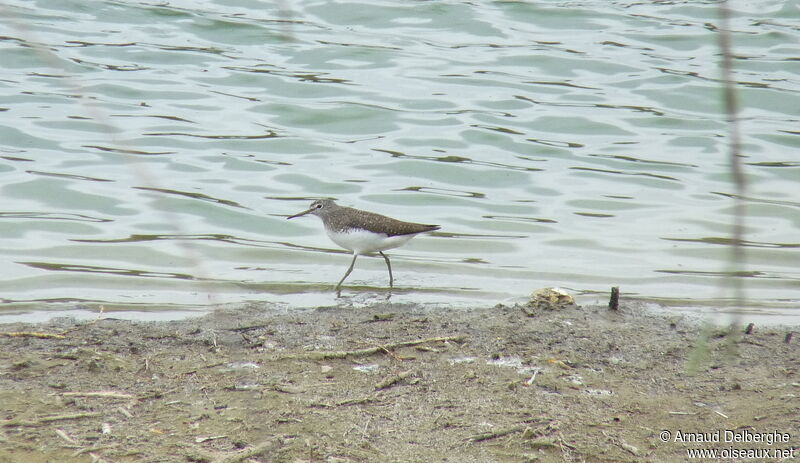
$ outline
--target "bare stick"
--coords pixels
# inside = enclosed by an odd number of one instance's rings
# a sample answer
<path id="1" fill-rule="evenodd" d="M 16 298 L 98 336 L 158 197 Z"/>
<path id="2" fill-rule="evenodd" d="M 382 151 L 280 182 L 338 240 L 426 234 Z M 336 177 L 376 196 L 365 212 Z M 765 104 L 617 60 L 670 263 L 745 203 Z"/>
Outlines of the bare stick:
<path id="1" fill-rule="evenodd" d="M 731 254 L 733 268 L 730 279 L 733 288 L 734 298 L 738 306 L 743 306 L 745 302 L 744 289 L 744 280 L 736 271 L 744 265 L 745 258 L 744 237 L 745 231 L 747 183 L 742 162 L 739 116 L 739 103 L 736 88 L 737 83 L 734 78 L 733 65 L 734 58 L 732 51 L 730 21 L 732 14 L 727 0 L 719 3 L 720 26 L 718 31 L 719 45 L 722 56 L 721 69 L 723 84 L 723 96 L 724 108 L 727 115 L 729 134 L 729 155 L 730 168 L 734 183 L 735 194 L 733 198 L 734 219 Z"/>
<path id="2" fill-rule="evenodd" d="M 524 425 L 519 425 L 513 427 L 493 432 L 489 432 L 477 434 L 472 436 L 468 438 L 468 442 L 472 443 L 499 438 L 514 433 L 523 431 L 528 427 Z"/>
<path id="3" fill-rule="evenodd" d="M 530 437 L 533 433 L 530 427 L 540 427 L 544 425 L 549 425 L 552 421 L 552 419 L 544 418 L 533 422 L 531 422 L 492 432 L 480 433 L 472 436 L 467 439 L 467 442 L 474 443 L 506 436 L 517 432 L 521 432 L 525 431 L 525 437 Z"/>
<path id="4" fill-rule="evenodd" d="M 408 370 L 395 375 L 390 377 L 382 381 L 375 385 L 376 390 L 386 389 L 407 378 L 414 375 L 413 370 Z"/>
<path id="5" fill-rule="evenodd" d="M 96 412 L 86 412 L 84 413 L 68 414 L 43 417 L 36 420 L 7 420 L 0 423 L 3 427 L 18 426 L 38 426 L 57 421 L 77 419 L 98 417 L 102 415 L 102 413 Z"/>
<path id="6" fill-rule="evenodd" d="M 94 392 L 66 392 L 59 394 L 66 397 L 98 397 L 105 398 L 128 399 L 133 399 L 136 397 L 134 395 L 112 391 L 98 391 Z"/>
<path id="7" fill-rule="evenodd" d="M 341 406 L 345 406 L 366 404 L 379 401 L 379 398 L 372 396 L 357 398 L 344 400 L 334 403 L 318 402 L 310 404 L 311 407 L 322 408 L 329 408 Z"/>
<path id="8" fill-rule="evenodd" d="M 66 336 L 59 334 L 39 332 L 0 332 L 0 336 L 11 337 L 32 337 L 44 339 L 64 339 Z"/>
<path id="9" fill-rule="evenodd" d="M 75 445 L 76 441 L 65 432 L 64 430 L 60 429 L 56 429 L 55 432 L 56 434 L 70 444 Z"/>
<path id="10" fill-rule="evenodd" d="M 382 345 L 370 348 L 347 351 L 332 351 L 314 352 L 298 355 L 292 355 L 282 358 L 307 358 L 316 360 L 337 359 L 342 359 L 350 357 L 363 357 L 375 354 L 375 353 L 384 352 L 403 347 L 414 346 L 426 343 L 435 342 L 463 342 L 467 336 L 460 335 L 456 336 L 440 337 L 414 340 Z"/>

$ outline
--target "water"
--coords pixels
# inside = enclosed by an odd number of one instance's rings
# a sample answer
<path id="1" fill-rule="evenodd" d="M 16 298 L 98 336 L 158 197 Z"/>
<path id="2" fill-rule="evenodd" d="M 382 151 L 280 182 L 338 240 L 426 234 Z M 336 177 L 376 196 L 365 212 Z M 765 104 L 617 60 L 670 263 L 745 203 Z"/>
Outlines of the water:
<path id="1" fill-rule="evenodd" d="M 352 1 L 257 2 L 247 1 L 96 2 L 9 0 L 0 9 L 0 256 L 0 321 L 39 320 L 65 313 L 88 318 L 101 310 L 119 317 L 172 318 L 205 311 L 215 304 L 273 300 L 289 307 L 335 303 L 332 287 L 346 269 L 350 259 L 329 242 L 316 218 L 284 219 L 322 197 L 407 220 L 442 225 L 442 230 L 391 252 L 397 288 L 392 300 L 470 305 L 524 296 L 540 286 L 563 286 L 587 300 L 604 300 L 610 286 L 622 286 L 623 295 L 697 311 L 730 310 L 730 272 L 746 284 L 749 310 L 798 322 L 800 133 L 800 10 L 794 1 L 732 1 L 737 90 L 741 99 L 744 161 L 748 183 L 747 262 L 737 268 L 729 260 L 734 188 L 727 160 L 727 125 L 722 111 L 715 2 L 564 2 Z M 361 258 L 343 293 L 356 304 L 382 295 L 388 279 L 383 259 Z"/>

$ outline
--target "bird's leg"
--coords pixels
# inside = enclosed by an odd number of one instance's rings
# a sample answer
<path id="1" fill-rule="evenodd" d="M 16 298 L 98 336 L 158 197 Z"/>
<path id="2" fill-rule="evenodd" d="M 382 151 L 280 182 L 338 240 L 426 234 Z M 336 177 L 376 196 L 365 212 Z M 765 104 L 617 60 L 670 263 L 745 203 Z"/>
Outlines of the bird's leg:
<path id="1" fill-rule="evenodd" d="M 344 281 L 349 275 L 352 271 L 357 257 L 359 255 L 354 253 L 353 258 L 350 265 L 348 269 L 342 278 L 337 285 L 336 288 L 337 297 L 341 297 L 341 286 Z"/>
<path id="2" fill-rule="evenodd" d="M 385 259 L 388 269 L 390 278 L 390 291 L 393 287 L 393 279 L 391 265 L 388 257 L 381 251 L 379 251 L 380 255 Z"/>

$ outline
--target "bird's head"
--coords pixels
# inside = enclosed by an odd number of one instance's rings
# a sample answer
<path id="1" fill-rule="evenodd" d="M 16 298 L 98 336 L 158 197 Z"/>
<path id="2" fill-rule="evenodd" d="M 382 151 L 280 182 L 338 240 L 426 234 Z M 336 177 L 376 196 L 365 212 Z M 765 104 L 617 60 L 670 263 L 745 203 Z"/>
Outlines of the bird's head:
<path id="1" fill-rule="evenodd" d="M 305 215 L 310 214 L 318 216 L 322 216 L 331 210 L 338 206 L 336 204 L 332 199 L 322 199 L 313 201 L 310 206 L 307 210 L 306 210 L 297 214 L 287 217 L 287 219 L 291 219 Z"/>

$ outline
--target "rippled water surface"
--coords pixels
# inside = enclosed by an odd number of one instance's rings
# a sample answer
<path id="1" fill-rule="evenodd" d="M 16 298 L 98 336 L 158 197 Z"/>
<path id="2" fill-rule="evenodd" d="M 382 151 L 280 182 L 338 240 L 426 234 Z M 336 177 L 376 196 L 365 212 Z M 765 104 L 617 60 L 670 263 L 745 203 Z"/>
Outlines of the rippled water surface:
<path id="1" fill-rule="evenodd" d="M 624 295 L 682 306 L 728 308 L 730 273 L 744 281 L 751 309 L 798 319 L 800 244 L 800 8 L 796 2 L 732 0 L 736 81 L 742 108 L 743 157 L 747 180 L 747 262 L 735 268 L 728 259 L 735 191 L 728 166 L 728 129 L 721 99 L 716 3 L 705 1 L 640 2 L 280 1 L 80 1 L 8 0 L 0 8 L 0 255 L 0 320 L 41 319 L 59 313 L 117 312 L 119 316 L 166 318 L 224 303 L 279 300 L 293 306 L 334 303 L 332 286 L 346 270 L 350 258 L 327 239 L 317 218 L 284 219 L 317 198 L 332 197 L 344 204 L 418 222 L 440 224 L 442 229 L 390 252 L 397 288 L 392 300 L 468 304 L 525 295 L 542 286 L 560 286 L 599 300 L 610 286 L 621 286 Z M 343 294 L 355 301 L 383 296 L 388 279 L 382 258 L 360 258 Z"/>

